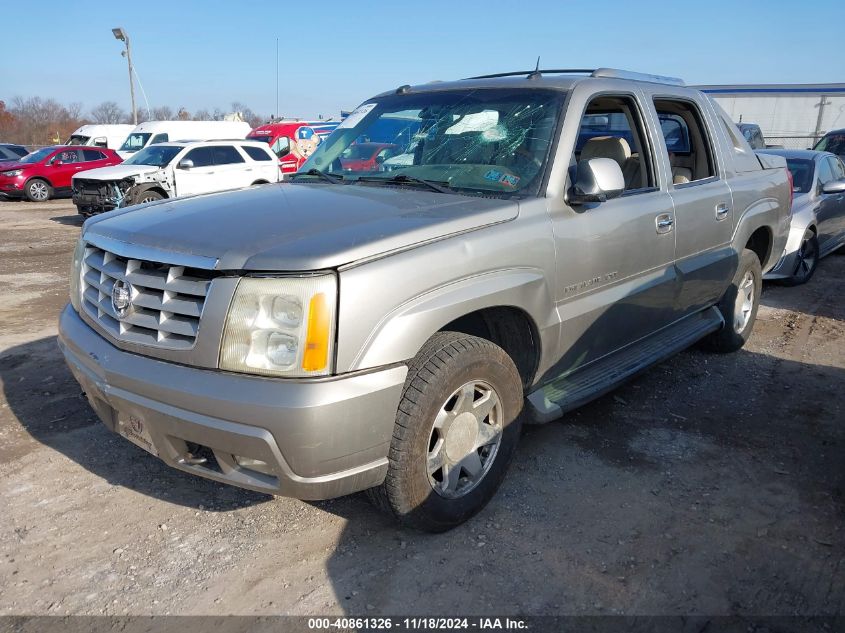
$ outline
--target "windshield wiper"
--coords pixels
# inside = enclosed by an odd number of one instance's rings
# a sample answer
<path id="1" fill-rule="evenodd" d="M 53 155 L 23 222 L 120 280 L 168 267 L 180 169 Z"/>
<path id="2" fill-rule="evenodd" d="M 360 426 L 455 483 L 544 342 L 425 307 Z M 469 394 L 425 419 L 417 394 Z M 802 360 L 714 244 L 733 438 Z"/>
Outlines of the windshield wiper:
<path id="1" fill-rule="evenodd" d="M 305 172 L 297 172 L 291 175 L 290 178 L 294 178 L 298 176 L 314 176 L 333 184 L 343 184 L 343 178 L 335 177 L 315 168 L 312 168 Z"/>
<path id="2" fill-rule="evenodd" d="M 376 176 L 361 176 L 356 180 L 367 182 L 381 182 L 391 184 L 416 184 L 425 186 L 436 192 L 443 193 L 454 193 L 448 182 L 444 181 L 439 181 L 429 180 L 403 174 L 398 174 L 389 178 L 384 178 Z"/>

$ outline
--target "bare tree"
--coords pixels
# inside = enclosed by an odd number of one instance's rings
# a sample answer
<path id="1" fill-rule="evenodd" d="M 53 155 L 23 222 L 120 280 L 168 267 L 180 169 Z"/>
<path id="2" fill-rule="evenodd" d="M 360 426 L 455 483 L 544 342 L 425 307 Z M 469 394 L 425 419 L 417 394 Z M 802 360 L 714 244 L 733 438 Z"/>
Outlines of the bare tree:
<path id="1" fill-rule="evenodd" d="M 195 112 L 192 118 L 196 121 L 205 121 L 212 120 L 212 116 L 207 109 L 203 109 Z"/>
<path id="2" fill-rule="evenodd" d="M 239 113 L 243 120 L 247 122 L 254 128 L 262 124 L 264 118 L 257 114 L 244 104 L 236 101 L 232 103 L 232 111 Z"/>
<path id="3" fill-rule="evenodd" d="M 126 113 L 120 108 L 118 104 L 112 101 L 105 101 L 91 110 L 91 116 L 96 123 L 111 124 L 121 123 L 126 117 Z"/>
<path id="4" fill-rule="evenodd" d="M 184 121 L 190 120 L 190 114 L 184 107 L 180 107 L 178 111 L 176 116 L 177 120 Z"/>
<path id="5" fill-rule="evenodd" d="M 152 109 L 152 114 L 153 120 L 160 121 L 174 120 L 173 111 L 169 106 L 160 106 Z"/>
<path id="6" fill-rule="evenodd" d="M 53 99 L 44 100 L 39 97 L 28 98 L 14 97 L 12 101 L 12 107 L 8 109 L 17 122 L 15 131 L 11 139 L 22 144 L 41 145 L 61 142 L 77 127 L 83 122 L 76 113 L 70 111 Z"/>

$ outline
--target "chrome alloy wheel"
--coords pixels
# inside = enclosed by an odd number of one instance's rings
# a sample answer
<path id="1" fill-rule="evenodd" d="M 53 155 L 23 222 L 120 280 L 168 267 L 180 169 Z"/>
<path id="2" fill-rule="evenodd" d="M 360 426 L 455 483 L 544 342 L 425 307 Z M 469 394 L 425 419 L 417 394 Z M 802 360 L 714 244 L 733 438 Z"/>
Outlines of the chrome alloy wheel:
<path id="1" fill-rule="evenodd" d="M 743 332 L 748 324 L 754 306 L 755 286 L 755 278 L 751 271 L 747 271 L 738 287 L 734 310 L 734 328 L 737 333 Z"/>
<path id="2" fill-rule="evenodd" d="M 143 195 L 139 201 L 139 204 L 142 204 L 159 200 L 160 198 L 152 196 L 153 195 L 145 195 L 144 197 Z"/>
<path id="3" fill-rule="evenodd" d="M 429 451 L 427 461 L 427 470 L 429 481 L 434 491 L 442 497 L 452 499 L 466 495 L 480 483 L 489 471 L 494 461 L 502 438 L 503 422 L 502 404 L 496 391 L 486 382 L 474 380 L 464 384 L 449 397 L 436 415 L 429 441 Z"/>
<path id="4" fill-rule="evenodd" d="M 33 181 L 29 186 L 29 192 L 32 198 L 37 201 L 47 201 L 49 194 L 47 185 L 42 181 Z"/>

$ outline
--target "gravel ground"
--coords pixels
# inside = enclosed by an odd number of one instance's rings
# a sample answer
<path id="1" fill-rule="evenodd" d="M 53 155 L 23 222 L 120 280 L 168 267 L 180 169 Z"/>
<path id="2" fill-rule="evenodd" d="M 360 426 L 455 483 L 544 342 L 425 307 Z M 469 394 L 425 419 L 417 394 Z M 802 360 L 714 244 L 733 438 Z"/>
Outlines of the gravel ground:
<path id="1" fill-rule="evenodd" d="M 477 518 L 445 535 L 406 532 L 375 512 L 361 495 L 317 503 L 265 496 L 207 481 L 171 469 L 105 429 L 95 417 L 63 363 L 55 341 L 57 316 L 67 297 L 67 268 L 80 225 L 68 200 L 40 204 L 0 202 L 0 498 L 0 614 L 550 614 L 651 614 L 842 615 L 845 611 L 845 458 L 845 255 L 826 258 L 811 283 L 798 289 L 767 285 L 753 338 L 742 352 L 722 357 L 689 350 L 560 421 L 528 429 L 503 489 Z"/>

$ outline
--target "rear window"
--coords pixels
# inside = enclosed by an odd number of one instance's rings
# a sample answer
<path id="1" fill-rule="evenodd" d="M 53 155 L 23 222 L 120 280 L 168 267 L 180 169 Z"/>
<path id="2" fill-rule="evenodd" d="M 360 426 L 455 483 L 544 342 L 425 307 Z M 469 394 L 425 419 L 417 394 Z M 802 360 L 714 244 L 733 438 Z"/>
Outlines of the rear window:
<path id="1" fill-rule="evenodd" d="M 792 175 L 793 181 L 793 193 L 806 193 L 810 191 L 812 187 L 814 172 L 814 163 L 812 160 L 800 159 L 787 159 L 787 166 Z"/>
<path id="2" fill-rule="evenodd" d="M 242 148 L 246 153 L 249 157 L 256 161 L 271 161 L 272 159 L 271 155 L 266 151 L 262 148 L 249 146 L 242 146 Z"/>

